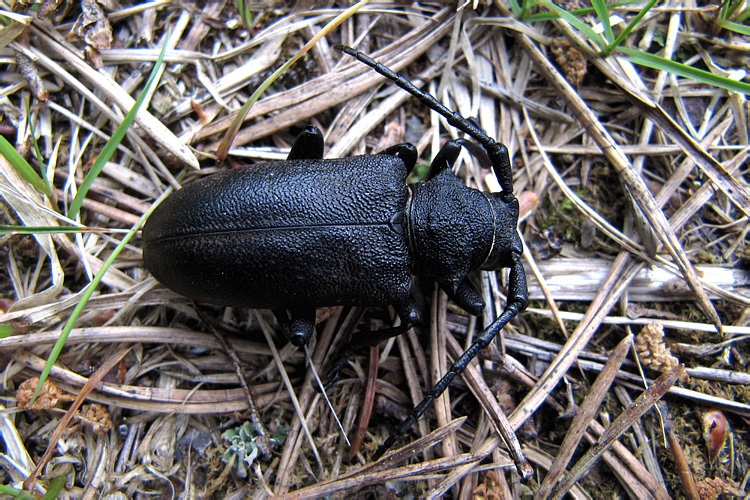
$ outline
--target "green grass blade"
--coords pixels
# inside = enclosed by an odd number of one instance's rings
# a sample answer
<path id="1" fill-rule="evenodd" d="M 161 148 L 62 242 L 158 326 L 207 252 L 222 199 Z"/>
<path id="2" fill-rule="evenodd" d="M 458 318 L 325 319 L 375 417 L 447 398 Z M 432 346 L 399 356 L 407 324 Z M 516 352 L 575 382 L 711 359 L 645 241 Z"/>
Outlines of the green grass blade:
<path id="1" fill-rule="evenodd" d="M 0 16 L 0 22 L 3 26 L 0 29 L 0 47 L 4 48 L 13 41 L 28 28 L 33 18 L 32 16 L 12 12 L 5 10 L 0 10 L 3 13 Z"/>
<path id="2" fill-rule="evenodd" d="M 17 151 L 14 146 L 9 143 L 4 137 L 0 136 L 0 154 L 2 154 L 19 174 L 37 190 L 45 194 L 50 198 L 52 193 L 51 188 L 39 175 L 35 170 Z"/>
<path id="3" fill-rule="evenodd" d="M 731 21 L 725 22 L 722 26 L 726 29 L 746 36 L 750 36 L 750 26 Z"/>
<path id="4" fill-rule="evenodd" d="M 32 397 L 29 407 L 32 407 L 39 391 L 42 387 L 61 352 L 67 338 L 69 334 L 87 303 L 89 299 L 98 286 L 105 273 L 146 220 L 158 205 L 173 191 L 171 187 L 163 193 L 133 227 L 123 238 L 104 263 L 100 270 L 86 287 L 80 297 L 79 301 L 62 330 L 58 339 L 50 353 L 44 368 L 39 377 L 39 381 Z"/>
<path id="5" fill-rule="evenodd" d="M 520 19 L 524 20 L 528 18 L 532 8 L 535 4 L 535 0 L 522 0 L 521 10 L 521 14 Z"/>
<path id="6" fill-rule="evenodd" d="M 540 12 L 528 16 L 525 21 L 528 23 L 536 23 L 554 20 L 556 20 L 561 17 L 554 12 Z M 584 9 L 579 9 L 568 11 L 572 14 L 577 17 L 596 13 L 593 8 L 586 8 Z"/>
<path id="7" fill-rule="evenodd" d="M 72 465 L 68 464 L 67 467 L 69 470 L 66 474 L 57 476 L 53 478 L 50 484 L 46 493 L 42 496 L 41 500 L 53 500 L 59 498 L 61 492 L 66 485 L 66 481 L 68 477 L 73 470 Z"/>
<path id="8" fill-rule="evenodd" d="M 607 41 L 611 44 L 615 39 L 615 37 L 610 21 L 609 11 L 606 4 L 603 0 L 592 0 L 592 5 L 595 10 L 600 21 L 601 21 L 604 28 L 604 35 Z"/>
<path id="9" fill-rule="evenodd" d="M 147 94 L 156 76 L 163 61 L 164 56 L 168 43 L 169 33 L 165 42 L 154 66 L 144 87 L 135 103 L 97 157 L 93 165 L 85 177 L 76 195 L 69 208 L 68 217 L 74 219 L 77 214 L 80 210 L 84 199 L 89 189 L 96 178 L 100 173 L 106 163 L 112 156 L 124 137 L 128 129 L 131 125 Z"/>
<path id="10" fill-rule="evenodd" d="M 693 79 L 697 81 L 728 90 L 745 94 L 750 94 L 750 84 L 734 80 L 714 74 L 710 72 L 672 61 L 665 58 L 634 49 L 625 47 L 617 48 L 618 52 L 629 59 L 633 63 L 655 69 L 669 72 L 684 77 Z"/>
<path id="11" fill-rule="evenodd" d="M 655 4 L 657 0 L 650 0 L 638 14 L 630 21 L 626 27 L 614 41 L 613 41 L 605 52 L 608 57 L 615 49 L 621 45 L 624 40 L 631 32 L 640 21 L 650 10 Z"/>
<path id="12" fill-rule="evenodd" d="M 32 139 L 35 153 L 38 163 L 40 167 L 40 173 L 44 183 L 51 188 L 51 184 L 47 176 L 44 160 L 40 150 L 38 141 L 36 137 L 33 133 L 33 125 L 31 119 L 31 115 L 29 103 L 29 99 L 24 99 L 24 104 L 26 111 L 26 113 L 29 118 L 27 121 L 27 131 Z"/>
<path id="13" fill-rule="evenodd" d="M 744 5 L 745 1 L 733 0 L 723 2 L 719 10 L 719 24 L 723 26 L 727 21 L 727 20 L 732 18 L 737 10 L 740 6 Z"/>
<path id="14" fill-rule="evenodd" d="M 742 23 L 750 17 L 750 8 L 746 8 L 736 16 L 734 21 L 738 23 Z"/>
<path id="15" fill-rule="evenodd" d="M 20 500 L 32 500 L 36 498 L 28 492 L 14 488 L 10 486 L 6 485 L 0 485 L 0 494 L 7 495 L 10 497 Z"/>
<path id="16" fill-rule="evenodd" d="M 560 18 L 559 16 L 553 12 L 542 12 L 528 16 L 525 22 L 534 22 L 547 21 Z M 568 11 L 572 14 L 578 17 L 594 13 L 596 12 L 594 8 L 586 7 L 588 8 L 575 9 Z M 628 1 L 617 2 L 606 4 L 607 9 L 611 11 L 619 7 L 639 2 L 632 0 L 626 0 Z"/>
<path id="17" fill-rule="evenodd" d="M 249 2 L 242 0 L 236 0 L 237 10 L 244 25 L 248 29 L 252 29 L 253 23 L 253 17 Z"/>
<path id="18" fill-rule="evenodd" d="M 219 161 L 223 162 L 227 155 L 230 146 L 234 141 L 245 118 L 254 104 L 271 84 L 292 65 L 314 46 L 317 41 L 355 13 L 362 7 L 368 3 L 368 0 L 363 0 L 350 7 L 336 17 L 329 23 L 299 50 L 294 56 L 275 71 L 265 80 L 243 105 L 222 139 L 217 151 L 216 155 Z"/>
<path id="19" fill-rule="evenodd" d="M 519 19 L 523 20 L 522 15 L 522 9 L 517 0 L 509 0 L 509 5 L 512 12 L 515 17 Z"/>
<path id="20" fill-rule="evenodd" d="M 548 0 L 538 0 L 542 5 L 551 10 L 557 14 L 586 36 L 601 50 L 605 48 L 606 44 L 603 38 L 598 34 L 589 26 L 581 20 L 571 13 L 555 5 Z"/>

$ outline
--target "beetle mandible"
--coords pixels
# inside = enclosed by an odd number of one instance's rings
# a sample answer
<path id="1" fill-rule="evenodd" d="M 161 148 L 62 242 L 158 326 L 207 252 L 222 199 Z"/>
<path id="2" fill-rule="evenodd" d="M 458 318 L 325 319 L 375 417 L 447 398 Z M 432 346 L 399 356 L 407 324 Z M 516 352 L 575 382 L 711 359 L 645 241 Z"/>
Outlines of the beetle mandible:
<path id="1" fill-rule="evenodd" d="M 309 125 L 295 141 L 286 161 L 259 163 L 209 176 L 178 190 L 157 207 L 143 228 L 143 254 L 146 267 L 161 284 L 196 301 L 225 305 L 272 309 L 286 337 L 296 346 L 306 345 L 313 332 L 316 307 L 340 305 L 393 305 L 401 321 L 399 326 L 372 332 L 355 343 L 373 345 L 407 331 L 419 321 L 419 313 L 412 295 L 412 275 L 433 277 L 456 304 L 475 316 L 482 311 L 485 302 L 466 277 L 470 271 L 510 268 L 507 305 L 501 314 L 477 336 L 476 340 L 376 452 L 378 458 L 398 439 L 465 368 L 528 303 L 526 279 L 521 261 L 522 245 L 517 229 L 519 206 L 513 191 L 511 165 L 506 147 L 491 139 L 474 121 L 465 119 L 384 66 L 349 47 L 336 47 L 370 66 L 446 118 L 449 124 L 471 136 L 485 151 L 503 192 L 487 193 L 464 186 L 451 169 L 463 146 L 474 145 L 463 139 L 446 142 L 431 164 L 425 182 L 407 185 L 405 179 L 417 161 L 417 150 L 412 144 L 400 144 L 373 155 L 323 160 L 323 137 L 317 128 Z"/>

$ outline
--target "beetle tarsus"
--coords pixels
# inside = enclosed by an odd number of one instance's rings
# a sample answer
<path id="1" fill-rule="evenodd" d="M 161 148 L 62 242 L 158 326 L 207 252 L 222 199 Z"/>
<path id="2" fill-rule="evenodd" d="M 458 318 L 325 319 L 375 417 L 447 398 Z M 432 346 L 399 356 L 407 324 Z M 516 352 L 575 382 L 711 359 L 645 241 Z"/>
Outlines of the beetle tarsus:
<path id="1" fill-rule="evenodd" d="M 277 309 L 273 310 L 275 316 L 280 325 L 283 335 L 294 345 L 298 347 L 306 345 L 314 332 L 315 320 L 315 308 L 302 308 L 300 309 L 291 309 L 288 314 L 286 309 Z"/>
<path id="2" fill-rule="evenodd" d="M 416 163 L 418 156 L 418 152 L 415 146 L 409 143 L 404 143 L 400 144 L 397 144 L 375 154 L 383 154 L 397 157 L 402 159 L 407 169 L 407 174 L 411 173 Z"/>

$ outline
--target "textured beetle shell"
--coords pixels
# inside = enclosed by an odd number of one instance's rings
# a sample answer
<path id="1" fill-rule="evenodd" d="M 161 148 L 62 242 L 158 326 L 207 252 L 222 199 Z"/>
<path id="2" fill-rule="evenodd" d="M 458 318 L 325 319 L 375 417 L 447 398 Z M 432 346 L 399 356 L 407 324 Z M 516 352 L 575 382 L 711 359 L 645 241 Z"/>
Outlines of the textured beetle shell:
<path id="1" fill-rule="evenodd" d="M 409 216 L 414 252 L 418 257 L 414 271 L 418 275 L 431 275 L 440 281 L 449 282 L 460 282 L 472 270 L 480 266 L 492 247 L 494 222 L 493 215 L 493 208 L 485 195 L 479 191 L 465 187 L 450 169 L 445 169 L 437 177 L 414 186 L 412 206 Z"/>
<path id="2" fill-rule="evenodd" d="M 467 187 L 447 168 L 433 179 L 414 185 L 410 214 L 412 250 L 418 257 L 413 268 L 414 274 L 432 276 L 442 282 L 458 283 L 471 271 L 477 269 L 497 269 L 511 266 L 513 262 L 512 250 L 518 233 L 506 229 L 516 227 L 518 218 L 518 205 L 516 201 L 509 204 L 502 201 L 498 195 L 482 192 Z"/>
<path id="3" fill-rule="evenodd" d="M 330 160 L 293 160 L 257 164 L 220 173 L 195 182 L 172 194 L 155 210 L 143 229 L 145 265 L 156 279 L 169 288 L 192 299 L 217 304 L 265 308 L 314 307 L 336 305 L 370 305 L 404 303 L 411 293 L 410 253 L 405 236 L 391 224 L 396 216 L 403 213 L 407 202 L 406 168 L 399 158 L 387 154 Z"/>

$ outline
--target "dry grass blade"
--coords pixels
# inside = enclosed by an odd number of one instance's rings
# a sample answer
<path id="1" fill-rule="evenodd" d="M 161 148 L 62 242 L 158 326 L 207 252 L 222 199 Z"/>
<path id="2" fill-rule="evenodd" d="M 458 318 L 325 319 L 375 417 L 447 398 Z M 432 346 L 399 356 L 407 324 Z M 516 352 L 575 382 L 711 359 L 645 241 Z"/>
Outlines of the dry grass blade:
<path id="1" fill-rule="evenodd" d="M 10 413 L 4 405 L 0 404 L 0 431 L 5 447 L 4 453 L 0 455 L 0 461 L 8 474 L 12 483 L 19 483 L 29 476 L 35 465 L 25 446 L 21 437 L 14 423 Z"/>
<path id="2" fill-rule="evenodd" d="M 548 296 L 557 300 L 590 300 L 597 294 L 599 285 L 608 272 L 612 262 L 610 259 L 584 258 L 552 258 L 539 263 L 538 273 L 545 278 L 546 293 L 536 278 L 536 273 L 529 272 L 529 289 L 530 297 L 535 300 L 543 300 Z M 634 302 L 660 302 L 692 298 L 692 292 L 686 287 L 674 287 L 675 275 L 658 267 L 650 267 L 644 269 L 634 280 L 628 291 L 630 300 Z M 750 272 L 741 268 L 731 267 L 724 265 L 696 265 L 696 269 L 702 276 L 702 281 L 711 299 L 723 298 L 733 300 L 750 305 L 748 298 L 744 295 L 750 288 Z"/>
<path id="3" fill-rule="evenodd" d="M 496 85 L 480 82 L 482 89 L 495 96 L 501 99 L 509 105 L 520 108 L 528 112 L 530 116 L 546 120 L 557 121 L 568 123 L 572 123 L 573 119 L 567 114 L 555 109 L 549 108 L 539 103 L 519 95 L 513 94 L 504 89 L 500 88 Z"/>
<path id="4" fill-rule="evenodd" d="M 295 491 L 294 493 L 281 496 L 280 498 L 292 499 L 299 498 L 319 498 L 334 492 L 397 480 L 421 480 L 423 476 L 444 470 L 448 470 L 469 463 L 476 462 L 480 457 L 474 454 L 466 453 L 460 455 L 437 459 L 427 462 L 405 466 L 394 469 L 368 473 L 362 473 L 351 477 L 321 482 L 314 486 Z"/>
<path id="5" fill-rule="evenodd" d="M 417 365 L 421 368 L 420 373 L 426 379 L 427 370 L 424 350 L 418 344 L 416 340 L 412 342 L 412 350 L 409 349 L 409 344 L 405 338 L 399 337 L 396 342 L 398 346 L 401 357 L 401 364 L 408 384 L 410 401 L 412 405 L 418 404 L 424 396 L 422 389 L 419 383 L 419 377 L 412 358 L 409 353 L 413 351 L 417 359 Z M 426 436 L 429 432 L 429 428 L 427 423 L 424 419 L 420 419 L 417 423 L 420 436 Z M 406 332 L 410 340 L 414 340 L 414 336 L 412 332 Z M 431 450 L 427 450 L 426 458 L 432 458 Z"/>
<path id="6" fill-rule="evenodd" d="M 524 446 L 523 451 L 525 456 L 529 458 L 530 462 L 546 470 L 550 469 L 554 457 L 547 453 L 537 447 L 529 446 Z M 571 500 L 589 500 L 595 497 L 589 495 L 580 485 L 573 485 L 569 493 Z"/>
<path id="7" fill-rule="evenodd" d="M 65 432 L 69 424 L 72 420 L 81 406 L 89 395 L 109 372 L 129 353 L 132 348 L 125 348 L 116 353 L 102 364 L 94 374 L 90 377 L 73 402 L 63 418 L 59 422 L 54 432 L 50 437 L 48 446 L 35 468 L 24 482 L 24 489 L 29 490 L 42 470 L 50 459 L 57 446 L 58 442 Z"/>
<path id="8" fill-rule="evenodd" d="M 535 259 L 530 253 L 526 244 L 524 243 L 525 249 L 524 258 L 528 267 L 531 272 L 527 272 L 527 277 L 530 299 L 538 299 L 543 298 L 534 296 L 535 287 L 533 282 L 535 281 L 543 296 L 549 305 L 551 311 L 566 339 L 569 335 L 567 329 L 560 315 L 560 310 L 555 302 L 555 298 L 550 290 L 549 283 L 542 273 Z"/>
<path id="9" fill-rule="evenodd" d="M 448 370 L 449 363 L 448 358 L 446 320 L 447 296 L 436 284 L 433 288 L 430 328 L 430 349 L 429 356 L 431 377 L 430 382 L 433 386 Z M 433 404 L 437 419 L 437 426 L 447 425 L 451 419 L 451 403 L 450 396 L 447 392 L 436 398 Z M 443 455 L 448 456 L 457 454 L 458 446 L 454 435 L 450 434 L 445 437 L 441 444 Z"/>
<path id="10" fill-rule="evenodd" d="M 209 1 L 196 10 L 163 0 L 137 5 L 125 0 L 106 13 L 114 49 L 96 48 L 77 4 L 38 20 L 26 2 L 16 2 L 9 43 L 0 55 L 7 66 L 2 91 L 0 132 L 28 165 L 27 178 L 48 179 L 51 195 L 40 194 L 1 157 L 0 250 L 0 353 L 5 399 L 12 400 L 20 384 L 39 373 L 84 290 L 106 261 L 115 260 L 77 320 L 50 375 L 60 390 L 79 395 L 101 364 L 133 346 L 112 375 L 85 396 L 107 406 L 117 432 L 100 435 L 85 425 L 70 426 L 33 490 L 49 491 L 51 478 L 72 464 L 68 494 L 76 498 L 106 495 L 253 498 L 296 496 L 511 498 L 548 495 L 555 476 L 575 482 L 568 492 L 573 498 L 680 496 L 683 480 L 693 478 L 699 491 L 737 491 L 749 461 L 746 388 L 750 381 L 744 361 L 750 356 L 750 224 L 748 220 L 748 110 L 746 96 L 683 76 L 631 64 L 633 51 L 658 55 L 744 84 L 748 43 L 733 31 L 747 21 L 750 9 L 736 1 L 696 8 L 660 3 L 628 29 L 640 6 L 594 3 L 595 12 L 582 10 L 560 22 L 531 1 L 509 14 L 506 1 L 465 4 L 371 2 L 327 34 L 272 85 L 253 108 L 224 166 L 211 163 L 210 154 L 250 92 L 347 8 L 261 3 Z M 257 397 L 258 415 L 274 444 L 270 461 L 251 457 L 256 442 L 223 440 L 223 433 L 251 427 L 247 398 L 219 345 L 185 299 L 150 278 L 137 236 L 114 257 L 119 240 L 165 191 L 218 172 L 286 158 L 300 128 L 313 124 L 325 134 L 325 158 L 371 154 L 408 141 L 420 152 L 410 182 L 419 182 L 444 141 L 463 135 L 409 94 L 332 47 L 350 45 L 389 66 L 463 116 L 472 118 L 509 150 L 532 303 L 464 373 L 402 438 L 412 444 L 372 464 L 372 454 L 444 370 L 503 309 L 508 284 L 506 273 L 484 272 L 468 276 L 488 306 L 474 317 L 434 292 L 431 277 L 414 278 L 412 292 L 424 322 L 380 346 L 377 366 L 359 349 L 339 363 L 341 378 L 326 391 L 343 432 L 324 404 L 313 370 L 324 379 L 351 339 L 392 325 L 393 310 L 359 305 L 320 310 L 307 348 L 311 359 L 277 335 L 273 312 L 202 304 L 203 310 L 224 333 Z M 685 451 L 678 471 L 665 447 L 657 415 L 648 412 L 616 440 L 608 424 L 659 375 L 626 359 L 616 371 L 615 347 L 638 326 L 659 322 L 667 345 L 691 377 L 668 389 L 673 429 L 666 435 Z M 56 411 L 11 409 L 1 427 L 13 450 L 0 455 L 0 466 L 12 480 L 28 477 L 34 450 L 53 446 Z M 62 216 L 100 151 L 167 44 L 161 77 L 122 143 L 90 187 L 77 223 Z M 483 159 L 464 147 L 452 169 L 461 183 L 495 193 L 501 189 Z M 703 431 L 705 407 L 725 413 L 730 446 L 708 452 Z M 366 378 L 375 392 L 371 419 L 350 462 L 342 435 L 357 430 Z M 574 20 L 591 27 L 606 18 L 597 37 L 622 36 L 623 54 L 598 56 Z M 598 466 L 576 465 L 571 478 L 564 464 L 574 448 Z M 527 459 L 536 479 L 518 479 Z M 634 232 L 633 206 L 646 223 Z M 297 256 L 302 271 L 314 247 Z M 714 308 L 723 324 L 723 336 L 716 333 Z M 574 421 L 576 402 L 585 400 L 581 413 Z M 63 227 L 49 235 L 33 229 Z M 656 245 L 638 238 L 654 233 Z"/>
<path id="11" fill-rule="evenodd" d="M 311 81 L 302 88 L 295 89 L 260 100 L 246 117 L 245 121 L 278 110 L 282 111 L 260 124 L 247 127 L 239 132 L 234 145 L 241 145 L 253 140 L 260 138 L 314 116 L 324 110 L 341 103 L 358 95 L 382 80 L 360 65 L 353 64 L 349 67 L 332 75 Z M 412 62 L 444 35 L 450 20 L 449 9 L 444 9 L 434 17 L 434 23 L 428 23 L 408 33 L 401 38 L 373 56 L 396 71 Z M 215 121 L 212 125 L 203 129 L 194 137 L 195 142 L 226 130 L 234 117 L 229 116 L 225 119 Z"/>
<path id="12" fill-rule="evenodd" d="M 641 418 L 647 411 L 653 407 L 656 403 L 678 379 L 686 377 L 683 366 L 677 366 L 661 376 L 629 407 L 617 418 L 587 453 L 570 470 L 567 477 L 555 486 L 551 494 L 551 498 L 558 499 L 563 497 L 572 484 L 578 481 L 590 468 L 594 466 L 600 455 L 604 453 L 636 420 Z"/>
<path id="13" fill-rule="evenodd" d="M 634 199 L 643 214 L 649 221 L 682 272 L 685 279 L 696 295 L 701 308 L 718 330 L 722 331 L 722 323 L 713 305 L 708 298 L 689 259 L 678 239 L 670 227 L 667 219 L 657 205 L 655 200 L 642 178 L 636 174 L 630 162 L 609 133 L 596 116 L 566 79 L 551 64 L 546 56 L 536 45 L 531 38 L 518 33 L 515 38 L 523 44 L 526 51 L 535 62 L 537 67 L 568 102 L 576 116 L 584 125 L 587 130 L 619 173 L 627 191 Z"/>
<path id="14" fill-rule="evenodd" d="M 453 420 L 446 425 L 437 429 L 397 450 L 388 453 L 378 461 L 363 468 L 361 472 L 367 472 L 372 470 L 379 471 L 393 464 L 399 463 L 441 441 L 447 435 L 455 431 L 462 426 L 467 417 L 462 417 Z"/>
<path id="15" fill-rule="evenodd" d="M 0 192 L 6 202 L 16 213 L 21 221 L 28 226 L 58 226 L 58 221 L 50 212 L 50 203 L 30 186 L 12 166 L 4 156 L 0 156 L 0 174 L 4 182 L 0 186 Z M 62 285 L 64 273 L 59 260 L 52 236 L 47 234 L 39 234 L 34 236 L 40 247 L 52 263 L 51 275 L 52 287 L 45 294 L 56 295 Z M 28 307 L 39 305 L 33 302 L 46 303 L 43 296 L 29 302 Z"/>
<path id="16" fill-rule="evenodd" d="M 663 485 L 656 480 L 642 462 L 640 458 L 630 451 L 624 444 L 619 441 L 615 441 L 612 446 L 612 449 L 604 454 L 603 458 L 606 463 L 611 464 L 617 461 L 618 465 L 623 464 L 620 470 L 627 468 L 627 477 L 638 478 L 631 482 L 641 485 L 651 495 L 659 497 L 664 495 L 663 489 Z M 596 420 L 590 421 L 590 428 L 595 434 L 585 433 L 585 438 L 590 445 L 596 443 L 596 437 L 600 437 L 605 432 L 605 428 Z M 626 474 L 621 474 L 620 482 L 624 487 L 628 483 L 627 479 L 622 479 Z"/>
<path id="17" fill-rule="evenodd" d="M 113 384 L 106 383 L 89 395 L 89 399 L 96 401 L 134 410 L 191 414 L 212 414 L 246 410 L 247 402 L 244 390 L 240 389 L 222 390 L 186 390 L 170 388 L 144 387 Z M 86 383 L 88 379 L 66 369 L 55 366 L 49 374 L 61 381 L 59 386 L 77 394 Z M 13 360 L 40 373 L 46 364 L 44 360 L 22 349 L 14 351 Z M 261 394 L 257 401 L 261 407 L 267 404 L 274 398 L 273 393 L 279 389 L 279 383 L 255 385 L 255 392 Z"/>
<path id="18" fill-rule="evenodd" d="M 331 147 L 328 155 L 334 158 L 349 155 L 358 142 L 360 142 L 362 137 L 373 131 L 386 117 L 395 111 L 405 102 L 412 97 L 408 93 L 402 92 L 398 92 L 384 101 L 377 107 L 373 109 L 359 120 L 340 138 Z M 440 64 L 434 64 L 419 75 L 416 79 L 411 82 L 420 87 L 427 81 L 435 77 L 438 73 L 440 68 Z"/>
<path id="19" fill-rule="evenodd" d="M 552 391 L 575 361 L 609 311 L 617 301 L 627 285 L 632 280 L 639 269 L 638 265 L 628 265 L 629 258 L 627 254 L 621 254 L 615 261 L 606 280 L 602 285 L 600 292 L 589 308 L 584 318 L 574 331 L 557 357 L 523 401 L 509 418 L 514 428 L 518 428 L 521 424 L 544 400 Z"/>
<path id="20" fill-rule="evenodd" d="M 464 372 L 462 376 L 487 412 L 494 427 L 498 433 L 502 437 L 510 455 L 514 462 L 520 476 L 524 478 L 530 477 L 533 471 L 523 454 L 515 432 L 497 401 L 496 397 L 481 378 L 473 363 Z M 461 355 L 463 351 L 456 340 L 450 335 L 445 335 L 452 355 L 456 358 Z"/>
<path id="21" fill-rule="evenodd" d="M 605 74 L 618 83 L 621 89 L 625 91 L 628 98 L 644 112 L 688 154 L 719 189 L 743 211 L 746 215 L 750 215 L 750 195 L 745 187 L 732 176 L 714 157 L 707 153 L 706 149 L 680 126 L 664 109 L 635 87 L 626 79 L 615 77 L 616 71 L 609 60 L 598 58 L 592 58 L 592 62 Z M 581 38 L 565 23 L 559 22 L 558 27 L 565 32 L 567 37 L 575 43 L 583 50 L 584 44 Z"/>
<path id="22" fill-rule="evenodd" d="M 693 197 L 676 212 L 671 219 L 672 223 L 675 227 L 680 227 L 686 223 L 690 216 L 694 215 L 714 194 L 714 190 L 709 183 L 697 190 Z M 744 165 L 750 153 L 750 148 L 745 148 L 727 162 L 727 169 L 731 172 L 735 172 L 742 165 Z"/>
<path id="23" fill-rule="evenodd" d="M 151 327 L 147 326 L 139 327 L 105 326 L 107 327 L 72 329 L 68 339 L 72 345 L 91 343 L 123 343 L 136 342 L 141 343 L 152 342 L 158 344 L 179 344 L 193 347 L 220 348 L 218 341 L 210 335 L 182 328 Z M 0 348 L 11 350 L 48 344 L 54 344 L 60 333 L 56 331 L 14 336 L 0 339 Z M 266 345 L 241 339 L 231 339 L 231 344 L 236 351 L 244 356 L 268 356 L 271 352 Z M 103 308 L 112 307 L 113 303 L 108 303 Z M 302 360 L 300 355 L 293 360 Z"/>
<path id="24" fill-rule="evenodd" d="M 560 479 L 570 459 L 573 455 L 590 420 L 594 418 L 595 414 L 613 382 L 618 371 L 633 343 L 633 337 L 629 336 L 622 340 L 611 354 L 609 360 L 591 388 L 583 404 L 578 412 L 561 445 L 560 450 L 540 487 L 535 494 L 535 498 L 541 499 L 547 497 L 555 485 Z"/>

